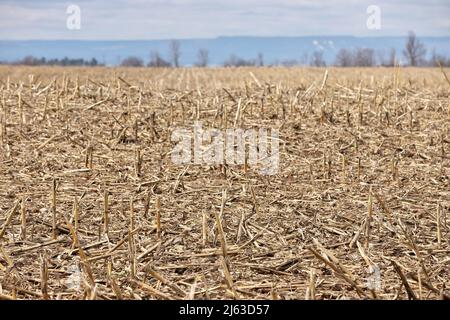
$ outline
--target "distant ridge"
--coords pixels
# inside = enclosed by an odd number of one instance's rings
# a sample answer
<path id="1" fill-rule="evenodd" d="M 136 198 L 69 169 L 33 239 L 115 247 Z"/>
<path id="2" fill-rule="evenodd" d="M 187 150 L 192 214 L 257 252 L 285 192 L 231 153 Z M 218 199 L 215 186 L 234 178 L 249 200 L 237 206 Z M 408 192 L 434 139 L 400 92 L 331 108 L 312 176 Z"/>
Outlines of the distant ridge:
<path id="1" fill-rule="evenodd" d="M 264 62 L 268 64 L 282 61 L 293 60 L 306 64 L 314 51 L 323 51 L 325 60 L 328 64 L 333 63 L 337 52 L 342 48 L 371 48 L 379 52 L 387 54 L 391 48 L 396 48 L 398 58 L 402 58 L 402 52 L 407 36 L 380 37 L 327 36 L 286 37 L 232 36 L 224 36 L 208 39 L 180 39 L 181 53 L 180 63 L 185 66 L 194 65 L 197 59 L 197 53 L 200 48 L 209 50 L 209 59 L 210 65 L 220 65 L 233 54 L 245 59 L 255 58 L 261 52 L 264 57 Z M 13 61 L 21 59 L 29 54 L 36 57 L 57 58 L 67 57 L 88 59 L 95 58 L 101 63 L 109 65 L 115 65 L 128 56 L 137 56 L 148 62 L 151 51 L 157 51 L 164 57 L 169 55 L 169 40 L 109 40 L 105 41 L 89 40 L 0 40 L 0 61 Z M 433 49 L 439 54 L 450 57 L 450 37 L 420 37 L 421 41 L 426 45 L 428 57 Z"/>

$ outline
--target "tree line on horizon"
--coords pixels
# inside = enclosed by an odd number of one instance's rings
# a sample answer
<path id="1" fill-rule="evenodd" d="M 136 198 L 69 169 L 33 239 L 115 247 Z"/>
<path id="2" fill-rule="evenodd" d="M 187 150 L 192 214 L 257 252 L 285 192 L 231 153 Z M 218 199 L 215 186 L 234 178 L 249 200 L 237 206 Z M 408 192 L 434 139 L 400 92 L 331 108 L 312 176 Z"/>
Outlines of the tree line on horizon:
<path id="1" fill-rule="evenodd" d="M 19 65 L 36 66 L 42 65 L 55 66 L 103 66 L 104 64 L 99 63 L 97 59 L 93 58 L 89 60 L 86 60 L 82 58 L 70 59 L 72 58 L 65 57 L 61 59 L 54 58 L 48 59 L 44 57 L 39 58 L 29 55 L 22 59 L 15 61 L 11 63 L 0 63 L 3 64 Z"/>
<path id="2" fill-rule="evenodd" d="M 398 55 L 395 48 L 391 48 L 389 52 L 383 51 L 376 51 L 371 48 L 361 48 L 347 49 L 343 48 L 337 52 L 333 66 L 344 67 L 369 67 L 378 66 L 391 67 L 399 65 Z M 408 66 L 450 67 L 450 58 L 432 51 L 430 59 L 426 59 L 427 50 L 425 46 L 416 36 L 414 32 L 410 31 L 407 38 L 402 54 Z M 179 41 L 173 39 L 169 44 L 169 57 L 165 58 L 157 51 L 152 51 L 147 65 L 142 58 L 135 56 L 130 56 L 120 61 L 119 65 L 125 67 L 180 67 L 181 46 Z M 90 60 L 78 59 L 70 59 L 66 57 L 62 59 L 56 59 L 36 58 L 32 56 L 28 56 L 20 60 L 9 64 L 16 65 L 27 65 L 31 66 L 44 65 L 71 66 L 104 66 L 94 58 Z M 300 60 L 287 60 L 277 61 L 266 66 L 306 66 L 323 67 L 327 66 L 323 51 L 314 51 L 310 58 L 308 53 L 304 53 Z M 258 53 L 257 57 L 253 59 L 246 59 L 233 54 L 222 64 L 225 67 L 236 67 L 249 66 L 258 67 L 265 66 L 262 52 Z M 199 49 L 197 53 L 197 61 L 194 66 L 199 67 L 207 67 L 209 64 L 209 51 L 206 49 Z"/>

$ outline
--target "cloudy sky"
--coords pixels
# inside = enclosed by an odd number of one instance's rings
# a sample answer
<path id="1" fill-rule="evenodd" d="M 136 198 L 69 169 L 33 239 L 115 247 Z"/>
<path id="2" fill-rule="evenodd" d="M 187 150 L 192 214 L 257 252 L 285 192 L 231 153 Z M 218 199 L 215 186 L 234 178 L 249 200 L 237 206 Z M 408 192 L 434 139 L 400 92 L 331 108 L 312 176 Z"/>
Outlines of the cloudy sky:
<path id="1" fill-rule="evenodd" d="M 405 35 L 408 30 L 415 30 L 419 36 L 450 36 L 450 0 L 267 0 L 77 0 L 71 2 L 55 0 L 0 0 L 0 39 L 82 39 L 103 40 L 193 38 L 206 38 L 225 35 L 286 36 L 322 35 L 343 35 L 368 36 Z M 65 12 L 70 4 L 76 4 L 81 10 L 81 25 L 79 30 L 70 30 L 65 26 L 69 15 Z M 370 14 L 366 12 L 369 5 L 377 5 L 381 11 L 381 30 L 367 29 L 366 22 Z"/>

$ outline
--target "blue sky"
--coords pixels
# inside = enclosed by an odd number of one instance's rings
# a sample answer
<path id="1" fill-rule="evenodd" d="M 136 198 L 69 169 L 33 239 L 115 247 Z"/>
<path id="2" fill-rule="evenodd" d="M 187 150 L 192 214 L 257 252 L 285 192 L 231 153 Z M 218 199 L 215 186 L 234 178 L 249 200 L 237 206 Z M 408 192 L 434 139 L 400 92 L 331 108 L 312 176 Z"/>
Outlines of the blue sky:
<path id="1" fill-rule="evenodd" d="M 420 36 L 450 36 L 450 0 L 390 0 L 364 0 L 360 1 L 350 0 L 229 0 L 222 1 L 202 0 L 76 0 L 71 2 L 54 0 L 18 0 L 14 1 L 0 0 L 0 39 L 7 40 L 46 39 L 124 40 L 141 39 L 204 38 L 226 35 L 284 36 L 335 35 L 374 36 L 405 35 L 408 30 L 413 30 Z M 81 12 L 81 30 L 66 29 L 67 7 L 71 4 L 79 5 Z M 378 5 L 381 10 L 381 30 L 369 30 L 366 26 L 367 15 L 366 10 L 369 5 Z"/>

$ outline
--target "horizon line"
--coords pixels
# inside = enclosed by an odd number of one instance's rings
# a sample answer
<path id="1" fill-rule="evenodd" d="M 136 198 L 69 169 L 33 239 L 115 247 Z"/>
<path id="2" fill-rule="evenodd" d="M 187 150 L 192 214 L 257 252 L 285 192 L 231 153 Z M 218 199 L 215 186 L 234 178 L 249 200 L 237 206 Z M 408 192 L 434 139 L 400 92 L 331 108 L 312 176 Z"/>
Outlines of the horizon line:
<path id="1" fill-rule="evenodd" d="M 24 41 L 103 41 L 107 42 L 114 41 L 171 41 L 176 40 L 180 41 L 193 40 L 214 40 L 222 38 L 294 38 L 309 38 L 332 37 L 336 37 L 367 38 L 401 38 L 409 36 L 407 35 L 401 35 L 371 36 L 362 36 L 348 35 L 342 34 L 340 35 L 309 35 L 287 36 L 280 35 L 270 36 L 248 35 L 222 35 L 214 37 L 202 37 L 180 38 L 172 37 L 174 38 L 159 38 L 137 39 L 62 39 L 64 38 L 55 39 L 0 39 L 0 41 L 4 42 L 9 41 L 17 41 L 15 42 Z M 417 38 L 450 38 L 450 33 L 449 35 L 441 36 L 427 35 L 423 36 L 417 36 Z"/>

